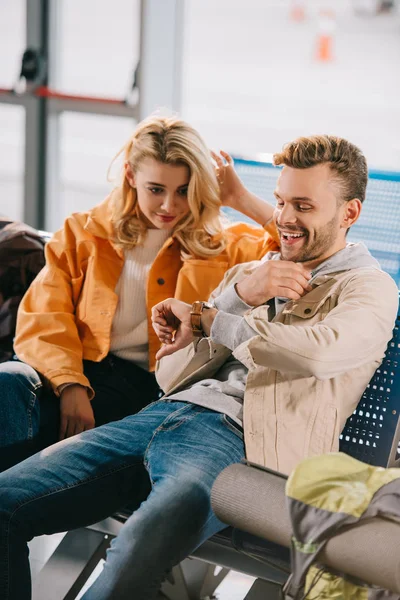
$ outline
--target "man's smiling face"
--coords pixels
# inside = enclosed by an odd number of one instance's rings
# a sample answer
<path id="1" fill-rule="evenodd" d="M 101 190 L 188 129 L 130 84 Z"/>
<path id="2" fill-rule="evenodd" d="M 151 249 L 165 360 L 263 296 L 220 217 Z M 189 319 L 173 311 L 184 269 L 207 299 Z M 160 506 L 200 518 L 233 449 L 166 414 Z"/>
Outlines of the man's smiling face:
<path id="1" fill-rule="evenodd" d="M 304 169 L 300 169 L 284 166 L 278 180 L 275 193 L 277 203 L 275 209 L 274 218 L 280 235 L 282 259 L 297 262 L 309 262 L 317 260 L 322 261 L 341 249 L 345 246 L 345 228 L 342 221 L 346 206 L 346 202 L 342 202 L 338 199 L 339 193 L 339 187 L 327 163 Z"/>

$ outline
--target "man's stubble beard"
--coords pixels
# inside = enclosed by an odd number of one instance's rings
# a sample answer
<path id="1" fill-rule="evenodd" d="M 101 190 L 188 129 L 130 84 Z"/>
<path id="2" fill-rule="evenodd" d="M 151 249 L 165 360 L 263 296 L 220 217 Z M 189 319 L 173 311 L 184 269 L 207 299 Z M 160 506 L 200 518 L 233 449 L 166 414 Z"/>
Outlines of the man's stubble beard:
<path id="1" fill-rule="evenodd" d="M 281 251 L 281 256 L 283 260 L 290 260 L 297 263 L 316 261 L 322 256 L 336 243 L 337 237 L 337 224 L 339 217 L 336 213 L 331 221 L 330 221 L 317 231 L 317 237 L 308 249 L 307 245 L 309 240 L 309 233 L 304 227 L 303 230 L 306 236 L 303 248 L 299 251 L 298 255 L 287 259 Z"/>

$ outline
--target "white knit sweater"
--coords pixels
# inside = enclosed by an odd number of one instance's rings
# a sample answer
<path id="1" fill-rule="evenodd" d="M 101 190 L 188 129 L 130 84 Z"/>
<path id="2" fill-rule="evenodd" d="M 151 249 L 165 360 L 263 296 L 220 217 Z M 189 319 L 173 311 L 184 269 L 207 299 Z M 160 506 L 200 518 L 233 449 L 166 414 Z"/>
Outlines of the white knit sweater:
<path id="1" fill-rule="evenodd" d="M 148 274 L 152 264 L 162 246 L 171 233 L 167 231 L 149 228 L 144 244 L 124 252 L 124 266 L 115 290 L 118 296 L 118 303 L 112 326 L 110 351 L 119 357 L 133 362 L 144 369 L 148 370 L 148 328 L 146 298 L 146 286 Z"/>

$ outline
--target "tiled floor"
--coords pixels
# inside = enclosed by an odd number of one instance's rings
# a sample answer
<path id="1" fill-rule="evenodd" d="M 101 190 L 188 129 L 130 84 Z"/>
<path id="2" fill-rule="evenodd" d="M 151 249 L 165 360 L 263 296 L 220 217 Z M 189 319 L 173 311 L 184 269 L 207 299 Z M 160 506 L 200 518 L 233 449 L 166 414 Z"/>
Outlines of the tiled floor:
<path id="1" fill-rule="evenodd" d="M 30 557 L 32 577 L 34 579 L 49 558 L 55 550 L 63 538 L 65 534 L 61 533 L 50 536 L 43 536 L 36 538 L 29 544 L 30 550 Z M 219 600 L 242 600 L 252 585 L 254 578 L 238 573 L 232 571 L 220 585 L 216 592 Z M 78 600 L 99 574 L 102 569 L 102 563 L 100 563 L 85 587 L 77 599 Z M 57 598 L 56 600 L 62 600 Z"/>

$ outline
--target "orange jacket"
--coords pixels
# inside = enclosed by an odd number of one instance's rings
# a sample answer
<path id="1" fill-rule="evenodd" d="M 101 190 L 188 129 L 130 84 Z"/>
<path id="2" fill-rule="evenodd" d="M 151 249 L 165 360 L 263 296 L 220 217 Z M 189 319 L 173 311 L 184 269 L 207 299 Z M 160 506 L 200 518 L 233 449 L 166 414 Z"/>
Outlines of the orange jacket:
<path id="1" fill-rule="evenodd" d="M 83 372 L 82 360 L 100 361 L 109 353 L 111 328 L 118 300 L 115 289 L 123 267 L 123 251 L 112 244 L 112 227 L 110 215 L 110 203 L 108 197 L 104 202 L 88 212 L 74 214 L 66 220 L 63 228 L 56 233 L 46 246 L 46 265 L 31 285 L 19 307 L 14 348 L 18 357 L 41 373 L 56 391 L 58 386 L 68 382 L 75 382 L 90 388 L 90 384 Z M 235 264 L 260 258 L 268 251 L 278 248 L 277 243 L 261 228 L 242 223 L 238 223 L 228 228 L 228 245 L 220 255 L 207 259 L 197 259 L 181 260 L 179 243 L 172 238 L 168 239 L 159 252 L 150 270 L 147 283 L 147 304 L 149 328 L 149 355 L 150 371 L 155 369 L 155 356 L 160 344 L 151 326 L 151 307 L 168 297 L 176 297 L 189 303 L 201 299 L 206 300 L 222 279 L 226 271 Z M 276 236 L 274 226 L 270 226 L 271 234 Z"/>

